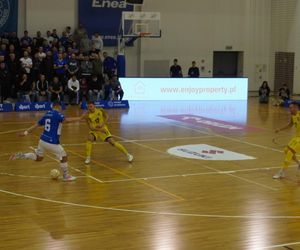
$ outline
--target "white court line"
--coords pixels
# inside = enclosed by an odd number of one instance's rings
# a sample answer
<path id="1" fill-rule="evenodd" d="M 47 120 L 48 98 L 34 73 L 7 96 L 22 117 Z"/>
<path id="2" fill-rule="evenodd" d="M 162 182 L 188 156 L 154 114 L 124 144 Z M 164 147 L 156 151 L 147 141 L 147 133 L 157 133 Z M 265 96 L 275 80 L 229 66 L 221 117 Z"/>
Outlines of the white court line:
<path id="1" fill-rule="evenodd" d="M 103 181 L 88 174 L 87 174 L 80 170 L 76 168 L 72 167 L 68 164 L 68 167 L 76 171 L 77 172 L 78 172 L 91 179 L 92 179 L 97 182 L 102 183 L 103 183 Z M 59 162 L 57 159 L 48 155 L 47 156 L 51 159 L 52 159 L 57 162 Z M 28 147 L 31 149 L 35 151 L 35 148 L 33 147 Z"/>
<path id="2" fill-rule="evenodd" d="M 142 177 L 130 179 L 121 179 L 106 181 L 102 181 L 105 183 L 125 182 L 129 182 L 133 181 L 142 180 L 162 179 L 174 178 L 183 177 L 188 177 L 206 175 L 214 175 L 231 174 L 243 172 L 260 171 L 275 169 L 282 168 L 280 167 L 267 167 L 263 168 L 258 168 L 235 170 L 218 171 L 218 172 L 212 171 L 214 172 L 202 172 L 198 173 L 182 174 L 172 175 L 160 176 Z M 293 165 L 289 167 L 297 167 L 297 165 Z"/>
<path id="3" fill-rule="evenodd" d="M 99 206 L 93 205 L 89 205 L 76 203 L 60 201 L 49 199 L 26 195 L 5 190 L 0 189 L 0 192 L 9 195 L 30 199 L 42 201 L 51 203 L 64 205 L 77 207 L 88 208 L 99 209 L 109 211 L 122 212 L 135 213 L 151 215 L 175 216 L 188 217 L 209 218 L 218 219 L 229 219 L 227 218 L 236 219 L 273 219 L 300 219 L 300 216 L 272 216 L 250 215 L 231 215 L 209 214 L 203 214 L 183 213 L 161 212 L 148 211 L 146 210 L 127 209 L 108 207 Z"/>
<path id="4" fill-rule="evenodd" d="M 40 176 L 36 176 L 20 175 L 10 173 L 0 172 L 0 175 L 10 176 L 14 177 L 29 178 L 33 178 L 44 179 L 48 179 L 51 177 L 49 176 L 50 177 Z M 86 176 L 75 176 L 78 178 L 86 178 Z"/>
<path id="5" fill-rule="evenodd" d="M 262 184 L 248 179 L 233 175 L 234 174 L 228 173 L 224 173 L 224 174 L 238 179 L 251 184 L 254 184 L 261 187 L 268 189 L 268 190 L 277 191 L 278 189 Z M 146 145 L 141 144 L 136 142 L 132 142 L 132 143 L 137 145 L 151 150 L 157 152 L 168 155 L 168 156 L 173 157 L 180 159 L 184 161 L 191 162 L 195 163 L 194 162 L 188 159 L 175 156 L 171 155 L 166 152 L 156 149 Z M 220 172 L 219 170 L 212 167 L 202 164 L 199 165 L 205 168 L 216 172 Z M 126 140 L 125 138 L 118 136 L 115 135 L 115 137 L 120 139 L 122 140 Z"/>
<path id="6" fill-rule="evenodd" d="M 24 131 L 26 129 L 19 129 L 15 130 L 11 130 L 5 131 L 0 132 L 0 135 L 5 134 L 13 133 L 18 132 Z"/>
<path id="7" fill-rule="evenodd" d="M 293 242 L 291 243 L 287 243 L 283 244 L 275 245 L 264 247 L 259 248 L 258 250 L 269 249 L 283 247 L 291 246 L 296 245 L 300 245 L 300 242 Z"/>
<path id="8" fill-rule="evenodd" d="M 193 137 L 188 137 L 170 138 L 161 138 L 145 139 L 141 139 L 123 140 L 122 142 L 128 143 L 135 142 L 143 142 L 160 141 L 168 141 L 177 140 L 194 139 L 198 139 L 207 138 L 216 137 L 213 135 L 209 135 L 205 136 Z M 72 144 L 62 144 L 62 146 L 82 146 L 86 144 L 84 143 L 76 143 Z M 98 144 L 106 144 L 106 142 L 94 142 L 93 144 L 97 145 Z"/>

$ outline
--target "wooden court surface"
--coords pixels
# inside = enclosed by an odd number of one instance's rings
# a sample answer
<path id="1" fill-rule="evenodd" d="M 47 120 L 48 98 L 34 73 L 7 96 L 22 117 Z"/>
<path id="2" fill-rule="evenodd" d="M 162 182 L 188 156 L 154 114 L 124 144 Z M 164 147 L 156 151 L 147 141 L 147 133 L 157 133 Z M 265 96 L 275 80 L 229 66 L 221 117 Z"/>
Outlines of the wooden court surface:
<path id="1" fill-rule="evenodd" d="M 31 126 L 44 112 L 0 113 L 0 138 L 1 142 L 0 163 L 0 216 L 1 234 L 0 249 L 62 249 L 66 250 L 89 249 L 185 250 L 196 249 L 300 249 L 300 176 L 298 182 L 297 169 L 294 163 L 289 169 L 286 180 L 273 180 L 272 176 L 279 168 L 283 159 L 283 148 L 293 134 L 293 130 L 276 135 L 272 131 L 288 122 L 288 110 L 281 107 L 274 107 L 270 105 L 259 105 L 256 98 L 251 98 L 245 110 L 239 111 L 237 105 L 198 106 L 185 105 L 181 102 L 178 106 L 151 108 L 152 102 L 141 106 L 132 104 L 130 110 L 109 110 L 110 119 L 109 124 L 111 132 L 134 156 L 134 162 L 130 164 L 123 155 L 106 143 L 99 142 L 94 146 L 92 163 L 88 166 L 84 165 L 85 153 L 85 141 L 88 131 L 84 122 L 63 125 L 61 141 L 68 154 L 71 173 L 79 178 L 73 184 L 49 179 L 49 171 L 59 166 L 53 155 L 48 155 L 41 164 L 26 160 L 8 161 L 9 155 L 16 151 L 29 151 L 37 145 L 40 129 L 27 137 L 21 138 L 16 135 L 18 130 Z M 228 161 L 221 160 L 215 161 L 176 157 L 167 153 L 168 148 L 190 144 L 206 144 L 254 157 L 252 160 Z M 207 115 L 222 122 L 227 117 L 251 128 L 238 132 L 227 131 L 166 119 L 159 115 L 188 114 L 204 117 Z M 74 106 L 65 111 L 66 116 L 80 115 L 83 111 Z"/>

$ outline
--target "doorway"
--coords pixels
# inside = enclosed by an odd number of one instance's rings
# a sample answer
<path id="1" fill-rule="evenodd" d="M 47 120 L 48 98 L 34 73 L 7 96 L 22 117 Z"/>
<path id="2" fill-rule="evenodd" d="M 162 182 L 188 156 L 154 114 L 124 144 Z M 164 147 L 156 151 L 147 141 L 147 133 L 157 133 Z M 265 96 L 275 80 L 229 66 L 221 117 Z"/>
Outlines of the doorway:
<path id="1" fill-rule="evenodd" d="M 214 51 L 213 60 L 213 77 L 243 77 L 243 52 L 235 51 Z"/>

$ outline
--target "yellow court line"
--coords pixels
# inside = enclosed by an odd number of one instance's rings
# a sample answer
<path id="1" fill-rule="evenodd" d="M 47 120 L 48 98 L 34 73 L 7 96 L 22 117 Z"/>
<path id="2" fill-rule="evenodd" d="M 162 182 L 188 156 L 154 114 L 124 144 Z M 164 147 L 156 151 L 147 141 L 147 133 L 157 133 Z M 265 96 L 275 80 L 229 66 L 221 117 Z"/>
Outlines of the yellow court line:
<path id="1" fill-rule="evenodd" d="M 146 182 L 142 180 L 135 180 L 138 182 L 149 187 L 158 191 L 166 194 L 177 200 L 182 201 L 186 200 L 185 199 L 175 194 L 169 192 L 165 190 L 153 185 Z M 136 177 L 134 177 L 121 171 L 115 169 L 108 166 L 108 165 L 93 160 L 91 161 L 100 166 L 110 170 L 113 172 L 123 176 L 127 177 L 131 179 L 136 179 Z M 86 158 L 82 155 L 74 151 L 68 149 L 67 151 L 81 158 L 85 159 Z"/>

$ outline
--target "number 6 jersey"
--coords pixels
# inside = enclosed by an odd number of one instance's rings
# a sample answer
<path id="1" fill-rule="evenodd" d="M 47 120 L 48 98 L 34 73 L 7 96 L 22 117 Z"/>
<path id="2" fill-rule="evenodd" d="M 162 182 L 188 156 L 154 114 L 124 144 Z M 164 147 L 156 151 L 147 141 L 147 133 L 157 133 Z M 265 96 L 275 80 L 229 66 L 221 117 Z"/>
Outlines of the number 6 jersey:
<path id="1" fill-rule="evenodd" d="M 40 139 L 46 142 L 53 144 L 60 144 L 60 141 L 59 141 L 61 133 L 62 123 L 65 119 L 64 115 L 56 110 L 50 110 L 52 111 L 48 111 L 38 122 L 38 125 L 43 126 L 44 126 L 44 131 L 41 136 Z"/>

